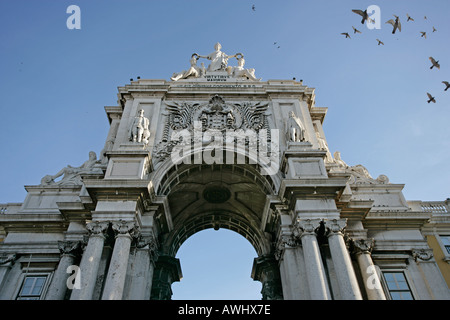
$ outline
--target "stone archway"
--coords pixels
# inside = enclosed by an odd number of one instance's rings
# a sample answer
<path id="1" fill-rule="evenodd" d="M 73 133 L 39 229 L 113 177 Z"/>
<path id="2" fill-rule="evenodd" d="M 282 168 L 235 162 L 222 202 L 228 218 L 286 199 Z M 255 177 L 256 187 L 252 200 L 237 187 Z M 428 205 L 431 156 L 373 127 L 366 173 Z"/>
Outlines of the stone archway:
<path id="1" fill-rule="evenodd" d="M 282 297 L 281 283 L 278 266 L 273 257 L 273 249 L 274 235 L 261 229 L 263 214 L 267 196 L 274 195 L 277 187 L 277 182 L 270 177 L 261 175 L 258 171 L 258 165 L 245 164 L 175 164 L 163 166 L 164 170 L 157 172 L 160 184 L 155 186 L 159 195 L 166 197 L 172 221 L 172 229 L 159 235 L 160 240 L 159 258 L 156 265 L 153 281 L 152 299 L 170 299 L 171 293 L 170 285 L 181 277 L 181 269 L 180 262 L 175 257 L 180 246 L 191 236 L 199 231 L 211 228 L 216 229 L 222 228 L 234 231 L 248 240 L 254 248 L 258 255 L 255 259 L 252 274 L 253 279 L 262 282 L 262 293 L 263 299 L 278 299 Z"/>
<path id="2" fill-rule="evenodd" d="M 197 232 L 186 239 L 177 252 L 176 257 L 181 262 L 183 277 L 179 282 L 172 283 L 173 292 L 172 299 L 177 300 L 260 300 L 262 285 L 260 281 L 256 281 L 251 277 L 251 273 L 254 260 L 257 254 L 252 244 L 241 235 L 234 231 L 223 228 L 217 230 L 210 228 Z"/>

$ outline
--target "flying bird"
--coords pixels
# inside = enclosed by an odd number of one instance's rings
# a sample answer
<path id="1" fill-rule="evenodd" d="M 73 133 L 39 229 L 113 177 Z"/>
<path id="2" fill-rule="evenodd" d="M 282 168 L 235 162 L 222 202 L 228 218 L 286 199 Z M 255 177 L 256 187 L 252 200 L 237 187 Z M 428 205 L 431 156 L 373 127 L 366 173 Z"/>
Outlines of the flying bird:
<path id="1" fill-rule="evenodd" d="M 346 38 L 350 38 L 351 40 L 351 38 L 349 34 L 345 32 L 346 33 L 341 33 L 341 35 L 345 35 Z"/>
<path id="2" fill-rule="evenodd" d="M 257 11 L 255 9 L 255 5 L 252 5 L 252 10 L 255 11 Z"/>
<path id="3" fill-rule="evenodd" d="M 446 90 L 450 88 L 450 83 L 447 81 L 442 81 L 442 84 L 443 82 L 446 86 L 447 87 L 443 90 L 446 91 L 448 91 Z"/>
<path id="4" fill-rule="evenodd" d="M 430 103 L 431 102 L 436 103 L 436 101 L 434 97 L 429 93 L 427 91 L 427 95 L 429 99 L 427 102 Z"/>
<path id="5" fill-rule="evenodd" d="M 410 14 L 406 14 L 407 18 L 407 21 L 414 21 L 414 19 L 413 18 L 408 15 Z"/>
<path id="6" fill-rule="evenodd" d="M 392 19 L 389 20 L 385 23 L 388 23 L 392 25 L 393 27 L 392 35 L 393 33 L 394 35 L 397 29 L 398 29 L 399 32 L 401 32 L 401 24 L 398 16 L 394 15 L 395 19 L 396 17 L 395 21 Z"/>
<path id="7" fill-rule="evenodd" d="M 421 32 L 421 37 L 424 37 L 426 40 L 426 32 L 421 31 L 420 34 Z"/>
<path id="8" fill-rule="evenodd" d="M 361 31 L 360 31 L 353 26 L 352 27 L 354 31 L 354 34 L 359 33 L 361 33 Z"/>
<path id="9" fill-rule="evenodd" d="M 381 40 L 377 39 L 376 39 L 378 41 L 378 45 L 381 45 L 379 44 L 384 45 L 384 44 Z"/>
<path id="10" fill-rule="evenodd" d="M 431 60 L 432 66 L 429 68 L 432 69 L 433 67 L 437 67 L 435 68 L 440 69 L 439 61 L 436 61 L 433 57 L 429 57 L 430 62 Z"/>
<path id="11" fill-rule="evenodd" d="M 433 25 L 433 31 L 431 32 L 436 32 L 437 30 Z"/>
<path id="12" fill-rule="evenodd" d="M 361 24 L 365 24 L 363 23 L 367 20 L 370 20 L 369 16 L 367 12 L 367 9 L 363 11 L 361 10 L 360 10 L 355 9 L 351 11 L 353 12 L 361 16 L 362 16 Z"/>

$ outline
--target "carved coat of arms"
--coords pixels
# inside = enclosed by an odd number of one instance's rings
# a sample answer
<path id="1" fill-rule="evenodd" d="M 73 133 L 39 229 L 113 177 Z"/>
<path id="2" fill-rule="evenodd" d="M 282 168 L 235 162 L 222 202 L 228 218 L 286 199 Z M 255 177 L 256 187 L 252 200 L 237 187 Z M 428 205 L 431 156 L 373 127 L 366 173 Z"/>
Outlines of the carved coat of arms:
<path id="1" fill-rule="evenodd" d="M 266 113 L 268 106 L 268 102 L 244 102 L 236 103 L 226 102 L 220 95 L 215 95 L 206 103 L 195 103 L 171 101 L 164 101 L 169 111 L 163 134 L 162 140 L 156 147 L 154 154 L 155 158 L 162 160 L 170 153 L 171 149 L 177 142 L 170 141 L 170 132 L 186 129 L 190 131 L 194 129 L 194 122 L 201 123 L 201 131 L 212 130 L 224 132 L 228 130 L 248 129 L 253 130 L 257 133 L 261 129 L 268 128 Z"/>

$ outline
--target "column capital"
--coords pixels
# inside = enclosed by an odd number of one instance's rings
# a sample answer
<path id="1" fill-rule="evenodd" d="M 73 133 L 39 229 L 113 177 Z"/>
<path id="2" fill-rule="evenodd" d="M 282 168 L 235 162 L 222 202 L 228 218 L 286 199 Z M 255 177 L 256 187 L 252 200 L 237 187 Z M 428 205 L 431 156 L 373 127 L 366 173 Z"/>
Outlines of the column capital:
<path id="1" fill-rule="evenodd" d="M 60 252 L 61 256 L 66 255 L 70 255 L 75 257 L 79 255 L 81 250 L 82 245 L 80 241 L 58 241 L 58 248 Z"/>
<path id="2" fill-rule="evenodd" d="M 158 253 L 158 244 L 156 239 L 153 234 L 149 234 L 145 235 L 143 234 L 139 234 L 139 235 L 136 239 L 136 248 L 141 249 L 147 248 L 149 252 L 151 260 L 155 261 L 156 259 L 157 261 Z"/>
<path id="3" fill-rule="evenodd" d="M 276 243 L 274 252 L 274 256 L 276 260 L 280 260 L 286 247 L 287 246 L 291 248 L 294 248 L 300 245 L 301 243 L 298 238 L 294 237 L 294 235 L 293 234 L 289 235 L 285 234 L 279 237 L 277 242 Z"/>
<path id="4" fill-rule="evenodd" d="M 116 236 L 125 235 L 131 236 L 133 238 L 137 237 L 139 233 L 139 231 L 138 227 L 134 221 L 130 221 L 120 220 L 118 221 L 113 221 L 112 224 L 112 230 L 115 232 Z"/>
<path id="5" fill-rule="evenodd" d="M 347 219 L 327 219 L 323 222 L 325 222 L 325 226 L 328 237 L 329 236 L 336 234 L 343 234 L 344 229 L 347 225 Z"/>
<path id="6" fill-rule="evenodd" d="M 297 220 L 293 227 L 293 233 L 294 237 L 299 238 L 301 238 L 301 236 L 309 234 L 310 235 L 316 235 L 316 233 L 322 221 L 322 219 L 297 219 Z"/>
<path id="7" fill-rule="evenodd" d="M 16 261 L 17 255 L 14 253 L 3 253 L 5 254 L 0 254 L 0 266 L 10 264 L 10 265 L 14 264 L 15 259 Z"/>
<path id="8" fill-rule="evenodd" d="M 95 235 L 101 235 L 103 236 L 108 227 L 110 222 L 108 221 L 95 221 L 91 222 L 86 225 L 86 229 L 88 230 L 90 236 Z"/>
<path id="9" fill-rule="evenodd" d="M 352 239 L 351 242 L 352 247 L 355 254 L 371 254 L 372 250 L 374 246 L 374 240 L 375 239 L 372 238 L 368 239 Z"/>

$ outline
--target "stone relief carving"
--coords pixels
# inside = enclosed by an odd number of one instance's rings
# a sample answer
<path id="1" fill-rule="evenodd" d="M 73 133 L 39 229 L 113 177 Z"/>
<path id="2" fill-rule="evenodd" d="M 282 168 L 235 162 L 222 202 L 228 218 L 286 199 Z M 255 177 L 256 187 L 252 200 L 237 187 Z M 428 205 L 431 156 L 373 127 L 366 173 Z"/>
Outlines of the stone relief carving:
<path id="1" fill-rule="evenodd" d="M 252 68 L 248 69 L 244 68 L 245 62 L 244 55 L 241 53 L 237 53 L 233 55 L 228 55 L 220 50 L 222 47 L 220 43 L 216 43 L 214 47 L 215 51 L 207 55 L 200 55 L 194 52 L 191 56 L 190 63 L 190 68 L 181 72 L 174 73 L 170 79 L 173 81 L 192 78 L 199 78 L 206 75 L 209 72 L 225 71 L 233 78 L 245 78 L 252 81 L 258 81 L 262 79 L 255 77 L 255 69 Z M 211 61 L 206 69 L 204 63 L 201 63 L 201 67 L 197 66 L 197 61 L 201 58 L 207 59 Z M 237 66 L 228 66 L 228 60 L 231 58 L 236 58 L 237 62 Z"/>
<path id="2" fill-rule="evenodd" d="M 421 261 L 427 261 L 432 259 L 433 257 L 433 250 L 431 249 L 413 249 L 412 251 L 412 255 L 414 259 L 416 262 Z"/>
<path id="3" fill-rule="evenodd" d="M 169 113 L 167 117 L 166 127 L 163 134 L 162 141 L 155 146 L 154 155 L 155 160 L 160 161 L 169 156 L 174 146 L 180 143 L 180 141 L 169 141 L 170 133 L 186 129 L 192 132 L 196 123 L 201 125 L 201 131 L 213 130 L 225 134 L 227 130 L 245 130 L 250 129 L 256 132 L 264 128 L 268 129 L 266 114 L 268 106 L 268 102 L 253 102 L 231 103 L 226 102 L 221 96 L 215 95 L 206 103 L 194 103 L 170 101 L 165 101 Z M 189 143 L 193 142 L 194 136 L 191 140 L 182 143 Z"/>
<path id="4" fill-rule="evenodd" d="M 150 122 L 148 118 L 144 117 L 144 110 L 140 109 L 138 115 L 134 119 L 131 125 L 129 132 L 129 137 L 130 141 L 141 143 L 148 144 L 150 135 L 149 126 Z"/>
<path id="5" fill-rule="evenodd" d="M 41 180 L 41 185 L 82 185 L 81 174 L 92 173 L 96 172 L 101 174 L 101 170 L 97 165 L 101 164 L 97 157 L 95 151 L 89 151 L 89 159 L 82 164 L 81 166 L 77 167 L 73 167 L 69 165 L 60 170 L 59 172 L 54 175 L 48 175 L 44 176 Z M 54 180 L 62 176 L 62 180 L 56 182 Z"/>
<path id="6" fill-rule="evenodd" d="M 337 168 L 333 171 L 341 171 L 350 173 L 351 177 L 349 183 L 352 184 L 389 184 L 389 179 L 385 174 L 381 174 L 375 179 L 371 176 L 367 168 L 360 164 L 353 166 L 349 166 L 341 159 L 340 152 L 336 151 L 334 154 L 334 158 L 333 163 L 337 165 Z"/>

